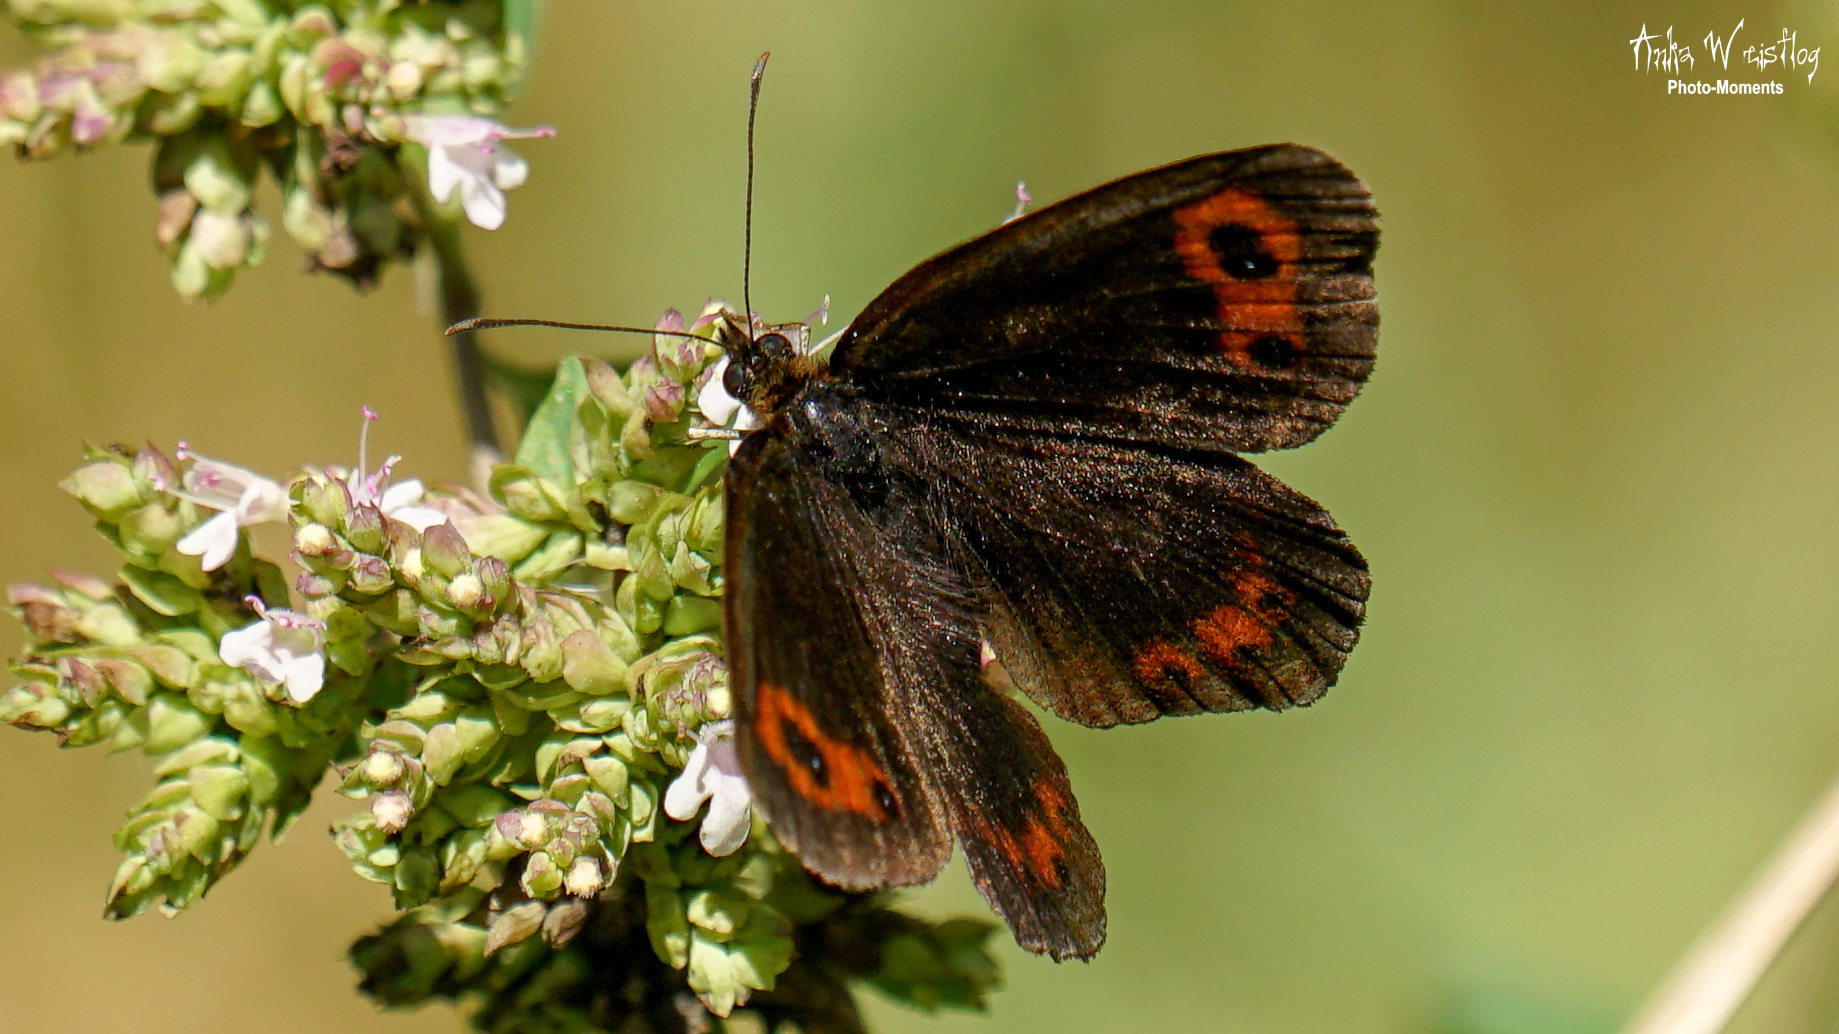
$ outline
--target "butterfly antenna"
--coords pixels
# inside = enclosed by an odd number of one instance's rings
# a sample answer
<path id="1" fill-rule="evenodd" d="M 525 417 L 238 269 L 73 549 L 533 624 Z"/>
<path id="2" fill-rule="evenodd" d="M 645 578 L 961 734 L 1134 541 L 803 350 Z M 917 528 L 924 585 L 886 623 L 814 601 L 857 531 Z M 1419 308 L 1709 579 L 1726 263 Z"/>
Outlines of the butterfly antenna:
<path id="1" fill-rule="evenodd" d="M 519 326 L 539 326 L 565 329 L 661 335 L 708 341 L 706 336 L 684 331 L 626 326 L 576 323 L 534 318 L 472 318 L 453 324 L 444 333 L 449 336 L 479 330 Z"/>
<path id="2" fill-rule="evenodd" d="M 747 173 L 744 224 L 744 253 L 743 292 L 744 314 L 749 342 L 753 341 L 753 314 L 750 297 L 751 257 L 751 243 L 755 165 L 755 128 L 760 91 L 764 73 L 771 52 L 765 52 L 757 61 L 750 80 L 750 102 L 747 133 Z"/>

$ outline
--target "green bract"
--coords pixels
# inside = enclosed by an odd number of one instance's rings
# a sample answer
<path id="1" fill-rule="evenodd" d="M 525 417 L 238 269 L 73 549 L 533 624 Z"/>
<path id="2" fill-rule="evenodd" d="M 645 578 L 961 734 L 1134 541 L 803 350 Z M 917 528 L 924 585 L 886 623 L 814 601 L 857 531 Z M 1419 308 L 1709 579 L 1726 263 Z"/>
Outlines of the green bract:
<path id="1" fill-rule="evenodd" d="M 111 915 L 185 908 L 244 857 L 265 831 L 283 832 L 327 766 L 368 809 L 338 825 L 335 839 L 361 876 L 388 885 L 403 916 L 351 949 L 368 993 L 391 1006 L 448 998 L 476 1001 L 475 1026 L 503 1032 L 683 1029 L 688 1009 L 715 1026 L 736 1007 L 816 1030 L 859 1029 L 848 985 L 858 979 L 919 1008 L 978 1007 L 998 979 L 984 943 L 994 926 L 973 920 L 930 923 L 890 910 L 880 894 L 848 894 L 817 883 L 757 819 L 740 850 L 718 859 L 700 845 L 696 823 L 666 816 L 664 794 L 697 745 L 696 732 L 730 714 L 721 636 L 724 441 L 689 440 L 720 320 L 704 320 L 706 343 L 667 337 L 622 375 L 595 358 L 564 361 L 513 462 L 494 470 L 488 500 L 458 492 L 429 502 L 449 519 L 418 529 L 389 514 L 377 473 L 307 470 L 289 484 L 298 610 L 324 626 L 325 685 L 304 704 L 218 656 L 223 635 L 258 620 L 249 596 L 285 608 L 290 595 L 276 565 L 253 556 L 245 537 L 227 564 L 208 573 L 176 544 L 209 514 L 175 491 L 181 472 L 158 450 L 92 450 L 89 463 L 65 482 L 125 557 L 115 582 L 63 574 L 56 585 L 15 587 L 10 599 L 33 641 L 0 705 L 0 719 L 57 733 L 68 746 L 99 742 L 156 756 L 156 785 L 116 838 L 126 856 L 110 895 Z"/>

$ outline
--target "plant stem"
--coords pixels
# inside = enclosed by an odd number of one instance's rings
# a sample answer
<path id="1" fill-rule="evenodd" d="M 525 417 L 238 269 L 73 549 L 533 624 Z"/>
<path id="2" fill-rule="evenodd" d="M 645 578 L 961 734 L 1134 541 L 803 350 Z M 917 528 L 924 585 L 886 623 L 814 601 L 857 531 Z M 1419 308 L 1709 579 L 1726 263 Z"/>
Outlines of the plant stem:
<path id="1" fill-rule="evenodd" d="M 408 192 L 415 206 L 433 264 L 433 278 L 441 329 L 482 314 L 481 293 L 466 260 L 460 222 L 446 217 L 434 203 L 416 162 L 401 162 L 399 166 L 411 188 Z M 484 487 L 491 466 L 504 458 L 491 411 L 482 346 L 478 330 L 448 336 L 458 399 L 471 448 L 470 465 L 474 485 Z"/>
<path id="2" fill-rule="evenodd" d="M 1839 876 L 1839 783 L 1837 779 L 1752 883 L 1719 920 L 1700 935 L 1669 976 L 1623 1030 L 1623 1034 L 1713 1034 L 1724 1029 L 1787 942 Z"/>
<path id="3" fill-rule="evenodd" d="M 442 329 L 481 314 L 481 294 L 466 261 L 459 226 L 430 212 L 433 218 L 423 222 L 435 267 L 435 283 Z M 467 331 L 448 337 L 459 400 L 476 467 L 483 454 L 489 453 L 489 462 L 497 462 L 502 456 L 490 408 L 483 357 L 478 331 Z"/>

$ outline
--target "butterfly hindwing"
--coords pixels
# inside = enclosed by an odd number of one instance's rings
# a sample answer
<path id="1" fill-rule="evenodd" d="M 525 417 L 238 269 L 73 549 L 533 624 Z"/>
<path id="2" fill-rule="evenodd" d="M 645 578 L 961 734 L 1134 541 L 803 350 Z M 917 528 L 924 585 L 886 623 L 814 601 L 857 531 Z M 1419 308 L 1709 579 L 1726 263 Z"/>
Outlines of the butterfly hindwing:
<path id="1" fill-rule="evenodd" d="M 922 882 L 936 875 L 950 855 L 950 836 L 922 782 L 915 757 L 897 720 L 879 645 L 887 640 L 887 588 L 867 583 L 868 567 L 854 558 L 873 555 L 878 543 L 855 511 L 788 446 L 783 423 L 752 434 L 729 466 L 725 593 L 727 658 L 735 691 L 738 750 L 752 793 L 771 821 L 775 834 L 814 871 L 849 890 Z"/>
<path id="2" fill-rule="evenodd" d="M 938 776 L 938 792 L 976 885 L 1025 949 L 1059 958 L 1094 956 L 1106 939 L 1105 872 L 1098 847 L 1081 820 L 1064 765 L 1032 714 L 990 686 L 975 665 L 962 665 L 951 693 L 950 710 L 926 708 L 927 772 Z"/>
<path id="3" fill-rule="evenodd" d="M 853 323 L 836 347 L 832 368 L 868 393 L 925 407 L 940 417 L 1054 433 L 1075 425 L 1114 438 L 1196 449 L 1252 451 L 1299 446 L 1331 424 L 1363 384 L 1371 368 L 1378 328 L 1370 264 L 1377 246 L 1377 215 L 1366 187 L 1332 157 L 1307 147 L 1275 145 L 1198 158 L 1133 175 L 1040 210 L 923 263 L 888 287 Z"/>
<path id="4" fill-rule="evenodd" d="M 1356 639 L 1370 582 L 1364 560 L 1321 507 L 1237 457 L 1220 453 L 1177 452 L 987 429 L 980 433 L 938 429 L 911 441 L 915 463 L 924 463 L 965 555 L 958 561 L 983 593 L 984 632 L 1016 685 L 1060 716 L 1092 726 L 1145 721 L 1167 714 L 1287 707 L 1311 702 L 1333 683 Z"/>

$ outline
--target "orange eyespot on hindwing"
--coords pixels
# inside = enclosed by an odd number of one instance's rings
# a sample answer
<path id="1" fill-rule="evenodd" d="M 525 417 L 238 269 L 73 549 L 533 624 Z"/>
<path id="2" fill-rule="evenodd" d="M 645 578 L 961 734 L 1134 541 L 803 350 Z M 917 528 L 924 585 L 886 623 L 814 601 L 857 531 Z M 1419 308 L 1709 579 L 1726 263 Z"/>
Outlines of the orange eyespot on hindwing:
<path id="1" fill-rule="evenodd" d="M 758 737 L 768 756 L 778 763 L 801 798 L 819 807 L 850 812 L 880 823 L 897 819 L 900 809 L 889 778 L 867 750 L 824 735 L 811 712 L 777 685 L 761 681 L 754 696 Z"/>
<path id="2" fill-rule="evenodd" d="M 1137 650 L 1133 658 L 1134 672 L 1140 684 L 1162 713 L 1189 713 L 1200 710 L 1201 706 L 1194 696 L 1194 689 L 1203 679 L 1205 668 L 1191 651 L 1161 638 Z"/>
<path id="3" fill-rule="evenodd" d="M 1041 885 L 1057 889 L 1068 883 L 1072 877 L 1062 840 L 1071 835 L 1071 827 L 1064 815 L 1069 805 L 1065 795 L 1048 780 L 1042 779 L 1033 786 L 1033 795 L 1045 813 L 1045 821 L 1038 815 L 1028 815 L 1019 830 L 1003 829 L 979 815 L 978 833 L 1004 856 L 1012 870 L 1026 874 Z"/>
<path id="4" fill-rule="evenodd" d="M 1305 335 L 1296 302 L 1298 263 L 1301 257 L 1301 239 L 1294 222 L 1275 211 L 1257 195 L 1238 188 L 1231 188 L 1175 211 L 1175 246 L 1191 278 L 1209 285 L 1215 298 L 1217 317 L 1222 327 L 1218 340 L 1229 362 L 1238 367 L 1281 372 L 1297 365 L 1305 350 Z"/>

